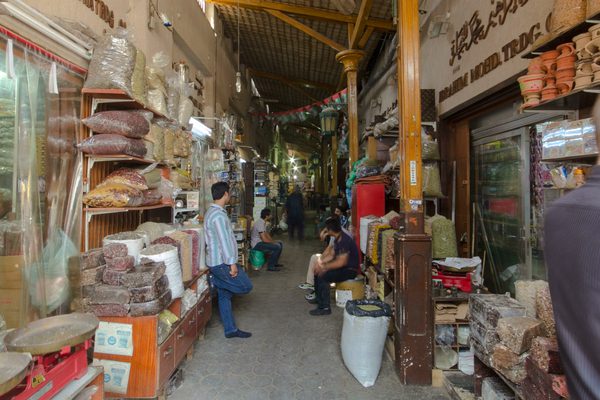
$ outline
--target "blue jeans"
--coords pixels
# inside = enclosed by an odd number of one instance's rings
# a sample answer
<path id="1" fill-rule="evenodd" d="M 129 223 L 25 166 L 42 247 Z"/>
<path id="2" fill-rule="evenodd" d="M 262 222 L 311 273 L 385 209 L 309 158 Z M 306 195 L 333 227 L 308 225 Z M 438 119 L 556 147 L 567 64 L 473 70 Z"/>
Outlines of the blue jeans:
<path id="1" fill-rule="evenodd" d="M 231 299 L 235 293 L 239 295 L 249 293 L 253 287 L 252 283 L 244 270 L 238 264 L 238 274 L 235 278 L 230 275 L 230 266 L 225 264 L 209 268 L 213 278 L 212 283 L 217 288 L 218 296 L 219 310 L 224 329 L 225 334 L 234 333 L 237 329 L 233 316 Z"/>
<path id="2" fill-rule="evenodd" d="M 282 242 L 269 243 L 263 242 L 258 242 L 253 248 L 253 250 L 257 250 L 269 255 L 268 265 L 268 269 L 274 269 L 277 264 L 278 264 L 279 258 L 282 252 L 283 246 Z"/>
<path id="3" fill-rule="evenodd" d="M 318 307 L 322 309 L 330 308 L 330 283 L 336 282 L 343 282 L 347 280 L 354 279 L 357 275 L 357 271 L 352 268 L 345 267 L 337 269 L 329 270 L 320 276 L 315 274 L 315 291 Z"/>

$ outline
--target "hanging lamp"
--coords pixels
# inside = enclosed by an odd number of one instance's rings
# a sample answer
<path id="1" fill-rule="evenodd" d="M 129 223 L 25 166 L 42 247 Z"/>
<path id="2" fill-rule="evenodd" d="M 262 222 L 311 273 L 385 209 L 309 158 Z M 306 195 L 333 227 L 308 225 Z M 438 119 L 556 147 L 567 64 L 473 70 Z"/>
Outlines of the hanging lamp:
<path id="1" fill-rule="evenodd" d="M 339 113 L 337 110 L 332 107 L 325 107 L 320 114 L 321 130 L 322 135 L 328 137 L 326 136 L 331 136 L 335 134 L 337 130 L 338 121 Z"/>

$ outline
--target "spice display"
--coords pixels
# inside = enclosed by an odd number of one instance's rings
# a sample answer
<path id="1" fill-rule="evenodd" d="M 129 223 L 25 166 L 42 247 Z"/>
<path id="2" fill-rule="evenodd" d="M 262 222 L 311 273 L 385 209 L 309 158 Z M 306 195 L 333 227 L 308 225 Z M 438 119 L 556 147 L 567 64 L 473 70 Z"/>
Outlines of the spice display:
<path id="1" fill-rule="evenodd" d="M 458 253 L 455 227 L 453 222 L 445 217 L 439 216 L 431 224 L 432 248 L 432 255 L 434 259 L 438 259 L 450 257 L 457 257 Z"/>
<path id="2" fill-rule="evenodd" d="M 103 280 L 103 275 L 105 268 L 105 264 L 97 267 L 92 267 L 81 271 L 80 284 L 83 286 L 93 285 L 97 283 L 101 283 Z"/>
<path id="3" fill-rule="evenodd" d="M 129 312 L 130 316 L 134 317 L 151 315 L 155 315 L 159 313 L 165 309 L 170 303 L 172 299 L 171 291 L 167 289 L 158 299 L 147 302 L 135 303 L 131 303 L 129 306 Z"/>
<path id="4" fill-rule="evenodd" d="M 529 350 L 533 339 L 541 334 L 542 330 L 542 323 L 536 319 L 528 317 L 508 317 L 506 318 L 502 318 L 498 321 L 497 332 L 500 339 L 506 347 L 516 354 L 521 354 Z"/>
<path id="5" fill-rule="evenodd" d="M 149 89 L 147 95 L 148 107 L 163 115 L 167 115 L 168 112 L 166 100 L 164 94 L 160 90 L 156 89 Z"/>
<path id="6" fill-rule="evenodd" d="M 166 265 L 162 262 L 152 262 L 140 265 L 122 277 L 122 284 L 129 288 L 143 287 L 152 285 L 165 274 Z"/>
<path id="7" fill-rule="evenodd" d="M 161 296 L 168 289 L 169 285 L 168 277 L 166 275 L 162 275 L 160 278 L 148 286 L 132 287 L 129 288 L 129 292 L 131 296 L 131 301 L 135 303 L 141 303 L 155 300 Z"/>
<path id="8" fill-rule="evenodd" d="M 153 148 L 152 159 L 158 162 L 163 161 L 164 157 L 164 137 L 163 128 L 153 122 L 150 127 L 149 133 L 145 136 L 145 140 L 153 143 Z"/>
<path id="9" fill-rule="evenodd" d="M 148 247 L 141 252 L 142 261 L 146 259 L 157 262 L 164 262 L 166 269 L 165 274 L 167 275 L 169 282 L 169 287 L 173 298 L 180 298 L 183 294 L 184 290 L 182 277 L 181 266 L 179 260 L 177 248 L 171 245 L 165 244 L 156 244 Z M 165 238 L 173 240 L 167 237 Z"/>
<path id="10" fill-rule="evenodd" d="M 108 258 L 107 257 L 106 262 L 107 269 L 119 271 L 128 271 L 134 267 L 135 263 L 135 258 L 132 256 L 126 256 L 122 257 Z"/>
<path id="11" fill-rule="evenodd" d="M 175 156 L 185 158 L 189 157 L 191 153 L 192 143 L 192 138 L 190 133 L 182 130 L 178 130 L 175 134 L 175 139 L 174 143 L 173 150 Z"/>
<path id="12" fill-rule="evenodd" d="M 551 20 L 551 27 L 550 32 L 554 34 L 558 34 L 563 32 L 586 19 L 586 0 L 554 0 L 554 3 Z"/>
<path id="13" fill-rule="evenodd" d="M 200 265 L 200 251 L 201 253 L 200 244 L 200 235 L 198 231 L 192 230 L 184 230 L 183 232 L 191 236 L 192 242 L 192 275 L 195 276 L 199 273 Z"/>
<path id="14" fill-rule="evenodd" d="M 197 304 L 198 298 L 196 292 L 191 289 L 186 289 L 183 296 L 182 297 L 182 315 L 184 315 L 190 310 Z"/>
<path id="15" fill-rule="evenodd" d="M 393 270 L 396 264 L 395 255 L 395 241 L 394 237 L 395 231 L 393 230 L 387 230 L 382 233 L 382 269 L 385 269 L 387 275 L 389 270 Z"/>
<path id="16" fill-rule="evenodd" d="M 147 183 L 145 177 L 138 171 L 134 169 L 126 168 L 120 168 L 107 176 L 97 187 L 101 187 L 106 185 L 115 184 L 120 184 L 129 186 L 142 191 L 148 189 Z"/>
<path id="17" fill-rule="evenodd" d="M 98 285 L 95 289 L 91 299 L 91 304 L 124 304 L 130 302 L 130 296 L 129 292 L 126 288 L 118 286 L 106 285 Z"/>
<path id="18" fill-rule="evenodd" d="M 118 270 L 110 269 L 106 268 L 103 273 L 102 282 L 103 282 L 107 285 L 119 286 L 123 284 L 122 279 L 122 277 L 129 271 L 125 270 Z"/>
<path id="19" fill-rule="evenodd" d="M 167 235 L 171 238 L 175 240 L 179 243 L 179 250 L 182 272 L 183 281 L 185 282 L 190 281 L 193 277 L 193 259 L 192 254 L 193 244 L 191 235 L 181 231 Z"/>
<path id="20" fill-rule="evenodd" d="M 423 194 L 427 197 L 443 197 L 442 189 L 441 184 L 440 172 L 438 163 L 422 163 Z"/>
<path id="21" fill-rule="evenodd" d="M 121 135 L 111 134 L 98 134 L 90 137 L 81 142 L 77 147 L 83 152 L 88 154 L 103 155 L 128 155 L 136 157 L 144 157 L 146 150 L 143 140 L 137 139 L 132 139 Z"/>
<path id="22" fill-rule="evenodd" d="M 176 131 L 170 128 L 168 128 L 163 131 L 164 135 L 164 162 L 168 165 L 172 166 L 176 166 L 177 164 L 175 160 L 174 148 L 176 137 Z"/>
<path id="23" fill-rule="evenodd" d="M 128 250 L 126 245 L 122 243 L 111 243 L 104 246 L 101 250 L 105 258 L 110 259 L 118 258 L 122 257 L 126 257 Z"/>
<path id="24" fill-rule="evenodd" d="M 440 155 L 439 146 L 438 142 L 429 135 L 423 132 L 421 135 L 422 151 L 421 156 L 424 161 L 436 160 L 440 160 Z"/>
<path id="25" fill-rule="evenodd" d="M 556 330 L 552 302 L 548 285 L 547 284 L 539 290 L 536 295 L 536 305 L 537 317 L 542 321 L 544 329 L 543 330 L 544 336 L 552 338 L 552 337 L 556 337 Z"/>
<path id="26" fill-rule="evenodd" d="M 176 169 L 171 172 L 170 178 L 174 186 L 181 189 L 185 190 L 189 190 L 193 189 L 192 181 L 186 172 Z"/>
<path id="27" fill-rule="evenodd" d="M 83 196 L 83 203 L 90 207 L 110 208 L 127 207 L 136 207 L 141 205 L 143 201 L 143 196 L 141 191 L 126 185 L 118 184 L 111 184 L 96 188 Z"/>
<path id="28" fill-rule="evenodd" d="M 142 112 L 136 110 L 132 111 L 116 110 L 114 111 L 105 111 L 96 113 L 89 117 L 82 120 L 82 122 L 95 133 L 102 134 L 113 134 L 125 136 L 131 138 L 140 139 L 150 132 L 150 123 L 146 115 Z"/>
<path id="29" fill-rule="evenodd" d="M 140 49 L 136 49 L 135 63 L 132 75 L 132 80 L 131 84 L 132 90 L 132 97 L 141 104 L 145 104 L 147 100 L 146 96 L 147 94 L 147 84 L 145 72 L 146 64 L 146 58 L 144 54 Z"/>
<path id="30" fill-rule="evenodd" d="M 142 206 L 148 206 L 153 205 L 160 204 L 162 200 L 162 195 L 159 189 L 151 189 L 149 190 L 144 190 L 142 193 L 143 197 Z"/>
<path id="31" fill-rule="evenodd" d="M 124 29 L 118 28 L 111 34 L 104 35 L 95 47 L 92 58 L 89 65 L 87 78 L 83 87 L 90 88 L 120 89 L 131 95 L 132 92 L 132 77 L 135 66 L 136 56 L 136 49 L 133 44 L 129 41 L 128 32 Z"/>
<path id="32" fill-rule="evenodd" d="M 81 260 L 80 265 L 82 270 L 86 270 L 104 265 L 104 257 L 102 249 L 93 249 L 87 252 L 83 253 L 80 255 Z"/>
<path id="33" fill-rule="evenodd" d="M 129 304 L 93 304 L 89 306 L 91 312 L 98 317 L 102 317 L 106 316 L 113 317 L 124 317 L 128 315 L 129 311 Z"/>
<path id="34" fill-rule="evenodd" d="M 139 233 L 135 232 L 123 232 L 107 236 L 103 240 L 103 245 L 105 246 L 111 243 L 121 243 L 126 245 L 128 249 L 128 255 L 134 257 L 136 265 L 139 261 L 141 248 L 142 250 L 144 246 L 144 242 L 143 238 Z"/>
<path id="35" fill-rule="evenodd" d="M 148 221 L 141 224 L 137 227 L 136 232 L 141 234 L 145 236 L 147 240 L 147 245 L 149 245 L 157 239 L 163 236 L 167 230 L 172 229 L 170 225 Z"/>
<path id="36" fill-rule="evenodd" d="M 526 309 L 515 300 L 505 295 L 489 294 L 471 294 L 469 301 L 470 317 L 476 319 L 487 328 L 496 328 L 500 318 L 519 316 L 526 316 Z"/>

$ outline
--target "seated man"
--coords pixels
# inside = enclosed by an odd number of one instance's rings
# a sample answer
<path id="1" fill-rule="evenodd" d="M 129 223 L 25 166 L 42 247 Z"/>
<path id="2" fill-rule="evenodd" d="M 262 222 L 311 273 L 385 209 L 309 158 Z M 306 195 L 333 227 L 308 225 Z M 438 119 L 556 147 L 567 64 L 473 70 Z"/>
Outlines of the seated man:
<path id="1" fill-rule="evenodd" d="M 353 239 L 348 235 L 342 231 L 339 219 L 333 217 L 326 220 L 326 224 L 327 234 L 334 237 L 333 251 L 334 255 L 333 259 L 329 261 L 320 259 L 314 267 L 315 275 L 315 288 L 317 308 L 310 311 L 310 314 L 316 316 L 331 314 L 330 301 L 330 283 L 335 282 L 341 282 L 355 278 L 359 269 L 359 264 L 358 249 Z"/>
<path id="2" fill-rule="evenodd" d="M 268 271 L 279 271 L 282 265 L 278 263 L 282 250 L 283 246 L 282 242 L 278 241 L 274 241 L 270 234 L 266 230 L 267 223 L 271 218 L 271 213 L 270 209 L 266 208 L 261 211 L 261 217 L 254 223 L 251 234 L 251 245 L 253 250 L 257 250 L 269 255 L 268 266 Z"/>
<path id="3" fill-rule="evenodd" d="M 300 289 L 312 291 L 305 295 L 305 299 L 309 301 L 317 299 L 314 290 L 314 269 L 318 262 L 325 262 L 333 260 L 334 256 L 333 246 L 335 238 L 332 236 L 328 236 L 327 230 L 323 227 L 319 235 L 321 241 L 326 243 L 326 247 L 322 254 L 313 254 L 309 262 L 306 281 L 298 286 Z"/>

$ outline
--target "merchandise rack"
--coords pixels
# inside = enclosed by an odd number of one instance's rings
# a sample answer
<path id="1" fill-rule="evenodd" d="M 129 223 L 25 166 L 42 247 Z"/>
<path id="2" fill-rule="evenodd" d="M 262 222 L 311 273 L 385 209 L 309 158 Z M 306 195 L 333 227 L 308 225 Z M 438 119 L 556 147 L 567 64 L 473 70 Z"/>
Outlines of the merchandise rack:
<path id="1" fill-rule="evenodd" d="M 169 202 L 145 207 L 113 208 L 82 208 L 82 237 L 81 250 L 86 251 L 92 248 L 100 247 L 105 236 L 125 231 L 135 230 L 139 224 L 148 221 L 170 223 L 173 219 L 173 204 Z M 124 91 L 115 89 L 96 89 L 82 88 L 81 119 L 87 118 L 98 111 L 126 109 L 137 109 L 151 111 L 157 118 L 167 118 L 160 113 L 131 98 Z M 155 163 L 155 161 L 140 157 L 118 154 L 116 155 L 84 155 L 83 160 L 83 189 L 84 193 L 96 187 L 109 174 L 124 164 L 130 164 L 149 165 Z M 80 142 L 93 135 L 92 130 L 81 123 L 77 142 Z"/>

